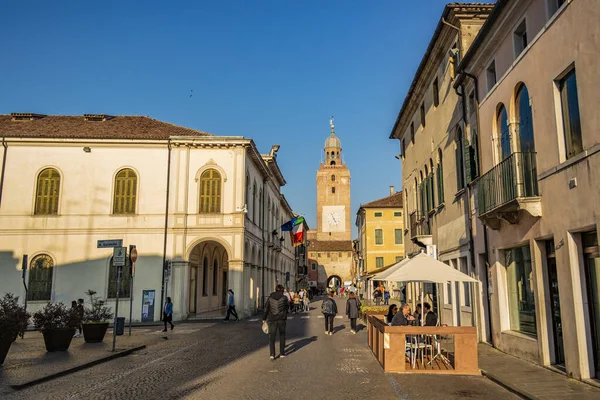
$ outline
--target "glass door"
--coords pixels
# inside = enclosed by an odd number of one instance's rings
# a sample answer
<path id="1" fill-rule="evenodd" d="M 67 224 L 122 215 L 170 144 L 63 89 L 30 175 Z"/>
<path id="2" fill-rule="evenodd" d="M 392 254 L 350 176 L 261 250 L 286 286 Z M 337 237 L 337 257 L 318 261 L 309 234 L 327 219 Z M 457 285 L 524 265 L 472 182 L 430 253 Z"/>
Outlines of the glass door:
<path id="1" fill-rule="evenodd" d="M 553 240 L 548 240 L 546 244 L 547 263 L 549 282 L 550 301 L 551 307 L 551 316 L 553 331 L 555 361 L 554 364 L 564 370 L 565 357 L 564 359 L 564 347 L 562 327 L 560 308 L 559 290 L 558 283 L 557 270 L 555 254 L 555 249 Z"/>
<path id="2" fill-rule="evenodd" d="M 598 241 L 597 232 L 583 234 L 582 239 L 586 272 L 587 288 L 589 311 L 589 316 L 591 328 L 593 351 L 593 361 L 595 369 L 595 377 L 600 379 L 600 249 L 598 245 Z"/>

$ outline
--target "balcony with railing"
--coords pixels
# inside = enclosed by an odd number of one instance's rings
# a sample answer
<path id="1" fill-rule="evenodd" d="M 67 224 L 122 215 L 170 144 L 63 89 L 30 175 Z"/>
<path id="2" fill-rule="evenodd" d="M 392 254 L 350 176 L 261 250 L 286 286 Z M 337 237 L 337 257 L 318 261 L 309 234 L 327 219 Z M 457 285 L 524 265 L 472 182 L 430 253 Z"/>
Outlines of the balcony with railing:
<path id="1" fill-rule="evenodd" d="M 417 239 L 422 242 L 424 242 L 423 239 L 431 238 L 431 222 L 427 215 L 416 211 L 410 215 L 410 235 L 411 239 Z M 423 243 L 426 244 L 432 244 L 430 243 Z"/>
<path id="2" fill-rule="evenodd" d="M 539 195 L 537 176 L 536 157 L 536 152 L 516 152 L 507 157 L 497 165 L 480 177 L 477 183 L 478 215 L 486 225 L 496 229 L 500 228 L 500 220 L 505 220 L 512 224 L 518 223 L 519 211 L 523 210 L 535 217 L 541 217 L 541 199 Z"/>

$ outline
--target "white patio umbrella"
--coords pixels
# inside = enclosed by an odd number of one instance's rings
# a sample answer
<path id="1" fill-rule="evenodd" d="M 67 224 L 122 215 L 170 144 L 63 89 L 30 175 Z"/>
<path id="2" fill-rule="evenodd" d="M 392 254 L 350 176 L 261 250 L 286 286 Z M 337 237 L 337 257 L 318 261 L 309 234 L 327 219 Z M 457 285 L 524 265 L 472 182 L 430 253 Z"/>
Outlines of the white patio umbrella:
<path id="1" fill-rule="evenodd" d="M 424 253 L 420 254 L 412 258 L 405 264 L 387 277 L 388 280 L 404 282 L 438 283 L 457 282 L 465 282 L 476 283 L 480 281 L 473 278 L 431 257 Z M 422 311 L 421 316 L 423 326 L 424 315 Z M 422 288 L 421 295 L 421 302 L 424 296 Z"/>
<path id="2" fill-rule="evenodd" d="M 380 281 L 385 280 L 390 281 L 389 276 L 405 265 L 411 260 L 407 258 L 402 260 L 390 267 L 386 270 L 376 274 L 372 277 L 369 279 Z"/>

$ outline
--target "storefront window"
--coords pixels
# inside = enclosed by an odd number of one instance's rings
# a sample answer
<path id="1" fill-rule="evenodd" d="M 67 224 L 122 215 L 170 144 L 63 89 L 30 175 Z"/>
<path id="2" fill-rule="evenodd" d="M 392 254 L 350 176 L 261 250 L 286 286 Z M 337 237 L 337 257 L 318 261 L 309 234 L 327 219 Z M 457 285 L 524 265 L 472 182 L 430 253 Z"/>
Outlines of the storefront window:
<path id="1" fill-rule="evenodd" d="M 510 317 L 510 329 L 516 331 L 537 337 L 534 292 L 534 285 L 530 251 L 529 245 L 511 249 L 505 251 L 505 265 L 507 268 L 508 294 Z"/>

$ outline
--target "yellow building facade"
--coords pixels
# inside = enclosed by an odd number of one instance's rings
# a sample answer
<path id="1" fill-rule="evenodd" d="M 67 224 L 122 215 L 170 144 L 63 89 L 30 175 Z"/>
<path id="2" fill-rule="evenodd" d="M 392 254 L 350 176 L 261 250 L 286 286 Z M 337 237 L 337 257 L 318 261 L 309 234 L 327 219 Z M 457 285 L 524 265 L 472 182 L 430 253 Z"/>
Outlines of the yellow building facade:
<path id="1" fill-rule="evenodd" d="M 356 224 L 358 231 L 358 242 L 357 249 L 359 274 L 364 275 L 376 272 L 382 268 L 396 263 L 404 258 L 404 240 L 403 203 L 402 192 L 394 193 L 394 188 L 390 186 L 390 196 L 361 205 L 357 213 Z"/>

